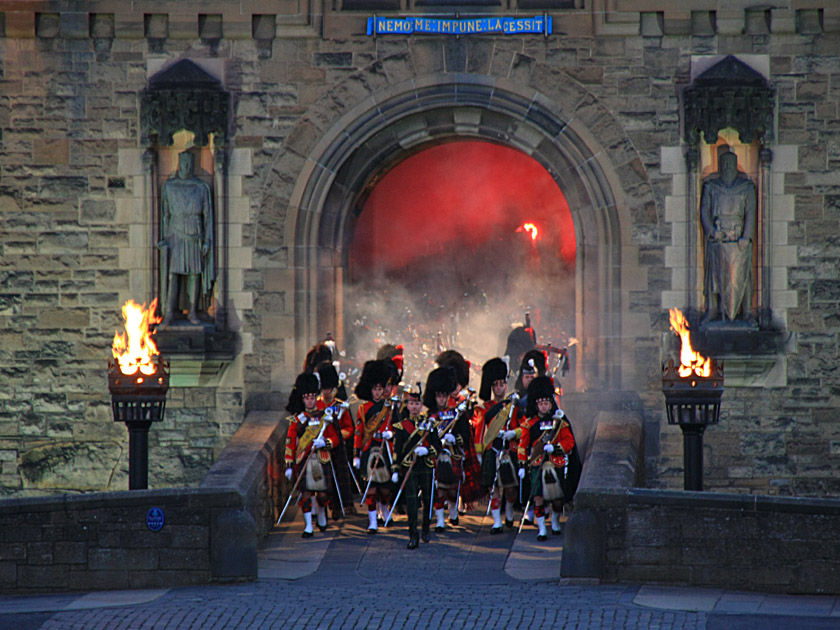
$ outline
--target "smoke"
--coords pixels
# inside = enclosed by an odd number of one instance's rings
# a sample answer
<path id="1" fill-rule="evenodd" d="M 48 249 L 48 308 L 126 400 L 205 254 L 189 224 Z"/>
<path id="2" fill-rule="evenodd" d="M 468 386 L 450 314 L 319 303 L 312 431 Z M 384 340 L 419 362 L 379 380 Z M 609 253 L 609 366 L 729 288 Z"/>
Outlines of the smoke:
<path id="1" fill-rule="evenodd" d="M 508 332 L 529 313 L 539 342 L 567 348 L 573 333 L 575 240 L 572 218 L 564 196 L 544 167 L 523 152 L 479 141 L 447 143 L 421 152 L 401 162 L 374 185 L 357 223 L 350 251 L 350 282 L 345 293 L 345 330 L 348 362 L 360 365 L 375 354 L 377 347 L 385 342 L 405 345 L 406 380 L 423 381 L 440 349 L 459 350 L 476 368 L 470 383 L 477 387 L 481 363 L 504 352 Z M 527 221 L 536 225 L 539 232 L 536 241 L 522 227 Z"/>

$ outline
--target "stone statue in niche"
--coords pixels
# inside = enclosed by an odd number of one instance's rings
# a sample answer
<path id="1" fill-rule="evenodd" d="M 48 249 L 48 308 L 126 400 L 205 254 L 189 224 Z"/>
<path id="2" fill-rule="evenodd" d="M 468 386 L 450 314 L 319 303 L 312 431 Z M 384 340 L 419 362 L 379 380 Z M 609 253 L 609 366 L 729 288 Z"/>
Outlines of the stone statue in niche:
<path id="1" fill-rule="evenodd" d="M 161 300 L 164 318 L 159 327 L 164 328 L 172 324 L 183 310 L 187 310 L 187 318 L 191 325 L 201 325 L 199 314 L 212 295 L 215 277 L 214 234 L 214 219 L 210 186 L 194 174 L 195 155 L 187 150 L 178 155 L 178 171 L 163 184 L 161 192 L 161 239 L 158 244 L 161 256 Z"/>
<path id="2" fill-rule="evenodd" d="M 701 323 L 701 328 L 732 326 L 757 328 L 751 313 L 751 301 L 753 289 L 753 248 L 757 211 L 756 187 L 750 179 L 738 172 L 736 155 L 730 151 L 719 156 L 719 174 L 707 179 L 702 186 L 700 217 L 705 238 L 704 279 L 704 292 L 706 303 L 706 311 Z"/>

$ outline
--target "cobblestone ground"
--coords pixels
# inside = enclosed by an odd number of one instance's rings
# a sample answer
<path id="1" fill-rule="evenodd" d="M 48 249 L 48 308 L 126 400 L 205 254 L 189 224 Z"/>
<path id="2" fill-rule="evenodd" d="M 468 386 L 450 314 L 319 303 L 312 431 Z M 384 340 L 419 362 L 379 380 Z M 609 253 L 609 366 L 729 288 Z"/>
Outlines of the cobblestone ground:
<path id="1" fill-rule="evenodd" d="M 287 545 L 291 563 L 322 554 L 316 573 L 294 580 L 264 577 L 249 583 L 170 589 L 153 601 L 141 604 L 60 611 L 7 614 L 0 598 L 0 630 L 237 629 L 362 629 L 443 628 L 527 630 L 540 629 L 634 629 L 787 630 L 794 625 L 809 629 L 840 628 L 840 617 L 800 619 L 777 615 L 727 615 L 643 607 L 633 603 L 639 585 L 567 585 L 558 580 L 526 581 L 514 579 L 506 572 L 518 543 L 513 532 L 491 537 L 482 518 L 468 515 L 457 529 L 433 536 L 432 542 L 414 551 L 405 550 L 406 532 L 401 526 L 368 537 L 360 517 L 308 540 L 300 540 L 298 524 L 286 525 L 274 547 Z M 563 538 L 549 540 L 546 552 L 559 551 Z M 535 532 L 526 530 L 520 536 L 532 538 Z"/>

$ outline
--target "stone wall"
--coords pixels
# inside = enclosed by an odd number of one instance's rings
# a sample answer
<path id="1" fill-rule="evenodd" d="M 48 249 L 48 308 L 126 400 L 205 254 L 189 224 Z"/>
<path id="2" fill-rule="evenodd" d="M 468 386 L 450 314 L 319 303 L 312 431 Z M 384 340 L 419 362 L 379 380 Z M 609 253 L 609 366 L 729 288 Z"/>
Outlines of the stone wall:
<path id="1" fill-rule="evenodd" d="M 561 572 L 564 578 L 601 580 L 607 582 L 674 584 L 794 594 L 840 594 L 840 542 L 835 524 L 840 512 L 840 501 L 832 499 L 797 498 L 645 489 L 637 487 L 640 470 L 641 420 L 625 413 L 600 414 L 595 438 L 586 461 L 572 514 L 565 528 L 565 543 Z"/>
<path id="2" fill-rule="evenodd" d="M 227 524 L 228 515 L 241 512 L 242 498 L 234 491 L 179 489 L 114 493 L 93 493 L 82 496 L 7 499 L 0 501 L 0 535 L 3 541 L 0 556 L 0 591 L 21 593 L 165 587 L 207 583 L 215 579 L 232 577 L 219 572 L 213 561 L 214 554 L 220 556 L 230 542 L 230 528 Z M 147 513 L 152 507 L 162 510 L 165 521 L 161 531 L 151 531 L 147 525 Z M 239 578 L 256 578 L 256 538 L 252 521 L 252 571 Z"/>
<path id="3" fill-rule="evenodd" d="M 229 177 L 229 321 L 242 340 L 236 359 L 211 375 L 198 366 L 172 365 L 184 385 L 172 388 L 165 421 L 151 430 L 150 482 L 153 487 L 198 484 L 249 409 L 281 409 L 303 353 L 316 340 L 309 294 L 297 283 L 303 266 L 331 265 L 325 260 L 302 262 L 310 248 L 302 209 L 292 203 L 318 164 L 311 156 L 319 145 L 342 134 L 334 123 L 349 111 L 396 93 L 397 86 L 468 76 L 522 93 L 533 91 L 553 109 L 571 112 L 601 161 L 623 154 L 625 162 L 606 165 L 608 184 L 624 196 L 615 209 L 620 238 L 603 246 L 622 255 L 618 268 L 591 272 L 619 276 L 615 310 L 604 316 L 621 319 L 622 388 L 637 391 L 644 407 L 646 482 L 662 488 L 682 485 L 680 430 L 665 426 L 659 367 L 666 353 L 667 308 L 692 303 L 683 279 L 686 175 L 681 163 L 680 94 L 697 59 L 729 54 L 760 60 L 777 95 L 769 245 L 774 316 L 796 341 L 772 360 L 772 372 L 752 383 L 731 381 L 724 396 L 722 422 L 706 433 L 706 488 L 744 493 L 830 495 L 840 490 L 840 421 L 836 418 L 840 232 L 839 138 L 840 10 L 831 2 L 782 2 L 781 6 L 734 9 L 721 0 L 698 10 L 690 0 L 627 1 L 581 0 L 552 12 L 554 36 L 496 37 L 364 36 L 366 14 L 308 3 L 278 5 L 269 1 L 146 3 L 142 7 L 103 0 L 93 13 L 79 12 L 77 2 L 54 2 L 47 13 L 37 2 L 0 2 L 0 234 L 0 488 L 7 494 L 100 490 L 126 487 L 126 430 L 111 421 L 104 368 L 123 301 L 151 299 L 149 198 L 145 190 L 138 96 L 156 70 L 186 56 L 219 78 L 234 98 Z"/>
<path id="4" fill-rule="evenodd" d="M 207 583 L 213 581 L 248 580 L 257 578 L 257 546 L 277 520 L 287 489 L 277 458 L 282 459 L 287 422 L 268 412 L 250 413 L 198 487 L 88 494 L 81 496 L 0 499 L 0 591 L 18 593 L 165 587 Z M 163 524 L 159 531 L 151 530 L 147 522 L 148 512 L 155 507 L 163 513 Z"/>

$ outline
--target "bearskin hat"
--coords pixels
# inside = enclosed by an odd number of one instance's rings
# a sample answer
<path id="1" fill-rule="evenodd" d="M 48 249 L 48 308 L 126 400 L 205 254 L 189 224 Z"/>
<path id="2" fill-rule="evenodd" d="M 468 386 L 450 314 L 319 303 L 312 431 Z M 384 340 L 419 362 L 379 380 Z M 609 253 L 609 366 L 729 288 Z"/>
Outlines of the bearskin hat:
<path id="1" fill-rule="evenodd" d="M 308 352 L 305 358 L 303 366 L 303 372 L 312 373 L 321 362 L 325 361 L 332 362 L 333 358 L 332 348 L 325 343 L 319 343 L 312 347 Z"/>
<path id="2" fill-rule="evenodd" d="M 536 373 L 537 376 L 544 376 L 546 372 L 547 360 L 546 355 L 542 350 L 532 349 L 523 356 L 520 366 L 515 386 L 516 390 L 522 390 L 522 373 Z"/>
<path id="3" fill-rule="evenodd" d="M 436 400 L 436 394 L 444 392 L 448 395 L 454 391 L 458 384 L 454 369 L 451 365 L 434 369 L 428 375 L 424 392 L 422 397 L 423 403 L 432 413 L 438 410 Z"/>
<path id="4" fill-rule="evenodd" d="M 523 324 L 513 329 L 508 335 L 504 354 L 511 357 L 515 362 L 519 362 L 526 352 L 535 348 L 535 338 L 532 336 L 533 330 L 525 327 Z"/>
<path id="5" fill-rule="evenodd" d="M 339 384 L 339 375 L 333 363 L 329 361 L 323 361 L 316 366 L 316 371 L 320 379 L 321 385 L 321 389 L 330 389 L 337 388 Z"/>
<path id="6" fill-rule="evenodd" d="M 482 375 L 479 396 L 482 400 L 488 401 L 492 399 L 492 386 L 495 381 L 500 380 L 506 380 L 508 375 L 508 368 L 504 361 L 500 358 L 492 358 L 483 364 L 482 369 Z"/>
<path id="7" fill-rule="evenodd" d="M 537 415 L 536 401 L 542 399 L 550 399 L 552 403 L 550 414 L 554 412 L 557 408 L 555 397 L 555 388 L 553 378 L 546 376 L 538 376 L 532 380 L 527 389 L 527 401 L 526 416 L 530 418 Z"/>
<path id="8" fill-rule="evenodd" d="M 403 370 L 404 350 L 404 345 L 395 345 L 388 343 L 380 347 L 377 353 L 376 357 L 378 360 L 385 359 L 389 359 L 393 361 L 402 377 Z"/>
<path id="9" fill-rule="evenodd" d="M 370 360 L 364 364 L 361 377 L 354 391 L 359 399 L 370 401 L 372 398 L 371 388 L 375 385 L 387 386 L 392 378 L 392 368 L 388 366 L 393 363 L 386 360 Z"/>
<path id="10" fill-rule="evenodd" d="M 317 374 L 304 372 L 298 375 L 293 388 L 290 394 L 286 409 L 290 414 L 297 414 L 304 410 L 303 399 L 303 394 L 319 394 L 321 390 L 320 380 Z"/>
<path id="11" fill-rule="evenodd" d="M 454 350 L 447 350 L 440 353 L 436 359 L 436 363 L 441 367 L 450 366 L 454 367 L 457 384 L 463 388 L 468 386 L 469 382 L 470 363 L 464 358 L 462 354 Z"/>

